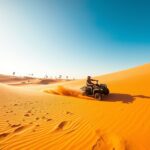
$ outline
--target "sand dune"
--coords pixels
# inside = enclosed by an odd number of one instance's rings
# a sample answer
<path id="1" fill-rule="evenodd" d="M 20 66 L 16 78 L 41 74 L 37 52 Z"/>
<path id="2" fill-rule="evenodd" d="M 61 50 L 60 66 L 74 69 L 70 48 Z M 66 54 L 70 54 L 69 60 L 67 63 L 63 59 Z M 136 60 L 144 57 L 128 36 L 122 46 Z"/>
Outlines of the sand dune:
<path id="1" fill-rule="evenodd" d="M 12 86 L 5 84 L 9 82 L 4 82 L 0 84 L 0 111 L 1 109 L 0 118 L 0 149 L 5 150 L 30 150 L 28 149 L 37 150 L 72 150 L 70 149 L 80 150 L 149 150 L 150 144 L 150 118 L 149 120 L 150 112 L 150 64 L 145 65 L 123 71 L 102 76 L 95 77 L 102 83 L 106 83 L 110 89 L 111 93 L 108 97 L 104 97 L 104 101 L 98 101 L 96 100 L 83 98 L 79 89 L 85 84 L 85 80 L 63 82 L 51 85 L 46 85 L 40 86 L 40 84 L 24 86 Z"/>
<path id="2" fill-rule="evenodd" d="M 19 86 L 24 85 L 28 85 L 33 84 L 31 85 L 40 84 L 45 84 L 43 85 L 47 84 L 50 84 L 64 81 L 66 80 L 58 79 L 51 79 L 41 78 L 27 77 L 28 76 L 21 77 L 8 75 L 4 75 L 0 74 L 0 83 L 5 83 L 9 85 L 14 85 L 18 86 L 21 85 Z"/>

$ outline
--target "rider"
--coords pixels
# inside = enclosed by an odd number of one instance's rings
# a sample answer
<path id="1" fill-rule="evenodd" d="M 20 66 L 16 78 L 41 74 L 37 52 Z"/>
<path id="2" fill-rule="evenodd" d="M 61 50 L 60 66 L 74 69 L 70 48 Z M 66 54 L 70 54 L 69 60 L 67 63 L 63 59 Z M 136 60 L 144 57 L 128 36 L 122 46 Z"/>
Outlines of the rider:
<path id="1" fill-rule="evenodd" d="M 90 77 L 92 76 L 88 76 L 87 79 L 87 83 L 86 81 L 87 86 L 91 88 L 92 92 L 93 90 L 94 85 L 96 85 L 91 81 L 97 81 L 98 83 L 98 80 L 95 80 Z"/>

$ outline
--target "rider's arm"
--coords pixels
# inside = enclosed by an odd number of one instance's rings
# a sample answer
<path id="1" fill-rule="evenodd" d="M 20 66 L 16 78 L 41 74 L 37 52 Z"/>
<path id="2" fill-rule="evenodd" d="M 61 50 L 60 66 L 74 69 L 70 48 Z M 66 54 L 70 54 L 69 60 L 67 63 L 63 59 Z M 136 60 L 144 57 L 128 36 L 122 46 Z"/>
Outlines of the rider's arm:
<path id="1" fill-rule="evenodd" d="M 91 79 L 91 81 L 97 81 L 99 80 Z"/>
<path id="2" fill-rule="evenodd" d="M 94 85 L 95 84 L 90 81 L 92 80 L 88 81 L 87 80 L 87 85 L 92 86 L 90 85 Z"/>

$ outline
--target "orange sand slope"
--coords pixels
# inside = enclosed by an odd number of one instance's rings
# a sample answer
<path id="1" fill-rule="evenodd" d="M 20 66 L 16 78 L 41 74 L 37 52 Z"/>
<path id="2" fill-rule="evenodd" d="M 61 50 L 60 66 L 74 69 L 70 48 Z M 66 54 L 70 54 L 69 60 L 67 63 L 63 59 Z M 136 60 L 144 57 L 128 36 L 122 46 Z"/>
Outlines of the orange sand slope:
<path id="1" fill-rule="evenodd" d="M 77 91 L 85 84 L 85 80 L 65 82 L 57 84 L 40 86 L 41 85 L 34 86 L 30 85 L 26 86 L 12 86 L 0 83 L 0 111 L 1 109 L 0 118 L 0 149 L 5 150 L 49 150 L 68 150 L 72 149 L 79 150 L 149 150 L 150 148 L 150 69 L 150 64 L 146 64 L 146 65 L 123 71 L 107 75 L 96 77 L 98 79 L 103 83 L 107 83 L 108 87 L 110 88 L 111 94 L 102 101 L 91 100 L 79 97 L 72 96 L 71 94 L 67 96 L 63 94 L 47 93 L 43 91 L 52 89 L 57 92 L 57 87 L 59 84 L 66 90 Z"/>

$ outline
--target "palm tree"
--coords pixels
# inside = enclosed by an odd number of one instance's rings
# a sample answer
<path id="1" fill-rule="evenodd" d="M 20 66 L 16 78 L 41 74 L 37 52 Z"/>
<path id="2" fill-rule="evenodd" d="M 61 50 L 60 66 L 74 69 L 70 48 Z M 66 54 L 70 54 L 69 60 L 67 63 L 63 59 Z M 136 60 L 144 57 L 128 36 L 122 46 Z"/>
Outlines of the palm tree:
<path id="1" fill-rule="evenodd" d="M 59 75 L 59 79 L 63 78 L 62 77 L 62 75 Z"/>

